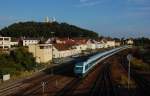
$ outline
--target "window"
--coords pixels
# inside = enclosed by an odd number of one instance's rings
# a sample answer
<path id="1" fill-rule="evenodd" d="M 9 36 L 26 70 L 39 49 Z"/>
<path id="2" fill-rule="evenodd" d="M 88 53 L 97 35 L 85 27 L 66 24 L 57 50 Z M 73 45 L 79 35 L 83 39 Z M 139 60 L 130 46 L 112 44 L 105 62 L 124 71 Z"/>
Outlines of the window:
<path id="1" fill-rule="evenodd" d="M 4 48 L 10 48 L 8 46 L 4 46 Z"/>
<path id="2" fill-rule="evenodd" d="M 8 41 L 10 39 L 8 38 L 4 38 L 4 40 Z"/>
<path id="3" fill-rule="evenodd" d="M 44 49 L 44 46 L 40 46 L 40 49 Z"/>
<path id="4" fill-rule="evenodd" d="M 88 69 L 88 65 L 86 65 L 85 68 L 86 71 Z"/>
<path id="5" fill-rule="evenodd" d="M 82 71 L 83 69 L 83 67 L 76 67 L 76 71 Z"/>

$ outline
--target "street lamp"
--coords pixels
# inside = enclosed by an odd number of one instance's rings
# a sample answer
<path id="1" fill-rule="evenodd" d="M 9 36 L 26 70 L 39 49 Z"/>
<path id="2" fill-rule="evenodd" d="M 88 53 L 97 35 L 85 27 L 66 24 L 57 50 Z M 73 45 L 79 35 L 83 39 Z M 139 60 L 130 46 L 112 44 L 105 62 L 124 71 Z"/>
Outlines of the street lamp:
<path id="1" fill-rule="evenodd" d="M 133 55 L 129 54 L 127 56 L 128 62 L 129 60 L 128 67 L 128 90 L 130 87 L 130 64 L 132 57 L 132 56 Z"/>

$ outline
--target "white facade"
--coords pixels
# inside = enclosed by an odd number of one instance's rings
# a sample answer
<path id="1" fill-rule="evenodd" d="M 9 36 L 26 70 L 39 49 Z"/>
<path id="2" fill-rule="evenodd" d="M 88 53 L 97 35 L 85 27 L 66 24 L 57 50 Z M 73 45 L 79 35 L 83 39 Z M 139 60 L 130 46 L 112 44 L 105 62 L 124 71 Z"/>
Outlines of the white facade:
<path id="1" fill-rule="evenodd" d="M 32 44 L 38 44 L 39 40 L 26 39 L 24 40 L 23 41 L 23 46 L 28 46 Z"/>
<path id="2" fill-rule="evenodd" d="M 7 49 L 11 48 L 11 37 L 0 37 L 0 48 L 3 49 Z"/>
<path id="3" fill-rule="evenodd" d="M 115 47 L 115 41 L 107 41 L 105 45 L 105 48 L 111 47 Z"/>
<path id="4" fill-rule="evenodd" d="M 100 48 L 105 48 L 105 44 L 101 42 L 97 43 L 96 47 L 99 49 Z"/>
<path id="5" fill-rule="evenodd" d="M 126 41 L 128 43 L 126 44 L 133 45 L 134 41 L 130 39 Z"/>
<path id="6" fill-rule="evenodd" d="M 76 45 L 74 46 L 77 50 L 82 51 L 87 50 L 87 45 L 86 44 L 82 44 L 80 45 Z"/>
<path id="7" fill-rule="evenodd" d="M 19 44 L 19 42 L 11 42 L 11 45 L 14 46 Z"/>
<path id="8" fill-rule="evenodd" d="M 88 40 L 87 43 L 87 49 L 96 49 L 96 43 L 91 42 L 91 40 Z"/>
<path id="9" fill-rule="evenodd" d="M 31 44 L 33 45 L 29 45 L 29 52 L 31 52 L 36 59 L 36 62 L 41 63 L 46 63 L 52 60 L 52 45 L 50 44 Z"/>
<path id="10" fill-rule="evenodd" d="M 73 49 L 63 50 L 59 50 L 54 47 L 53 48 L 53 58 L 59 58 L 71 56 L 76 55 L 82 52 L 80 51 L 82 50 Z"/>
<path id="11" fill-rule="evenodd" d="M 115 46 L 120 46 L 121 44 L 121 42 L 115 42 Z"/>

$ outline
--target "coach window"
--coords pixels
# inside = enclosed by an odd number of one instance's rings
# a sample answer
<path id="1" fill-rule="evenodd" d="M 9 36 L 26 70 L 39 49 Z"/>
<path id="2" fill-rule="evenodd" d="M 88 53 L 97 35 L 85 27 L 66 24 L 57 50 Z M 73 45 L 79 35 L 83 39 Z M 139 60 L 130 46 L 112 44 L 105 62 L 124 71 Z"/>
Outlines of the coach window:
<path id="1" fill-rule="evenodd" d="M 88 65 L 86 65 L 85 68 L 86 71 L 88 69 Z"/>

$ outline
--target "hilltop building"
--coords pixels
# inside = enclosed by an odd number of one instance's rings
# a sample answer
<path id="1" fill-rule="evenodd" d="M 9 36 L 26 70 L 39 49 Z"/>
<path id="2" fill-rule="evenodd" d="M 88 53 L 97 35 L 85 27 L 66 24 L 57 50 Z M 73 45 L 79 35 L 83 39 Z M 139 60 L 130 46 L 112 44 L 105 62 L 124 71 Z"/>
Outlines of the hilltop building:
<path id="1" fill-rule="evenodd" d="M 45 22 L 47 23 L 52 22 L 56 22 L 56 18 L 54 17 L 50 19 L 48 16 L 45 18 Z"/>
<path id="2" fill-rule="evenodd" d="M 129 38 L 131 39 L 127 39 L 126 42 L 128 45 L 133 45 L 134 43 L 133 39 Z"/>

